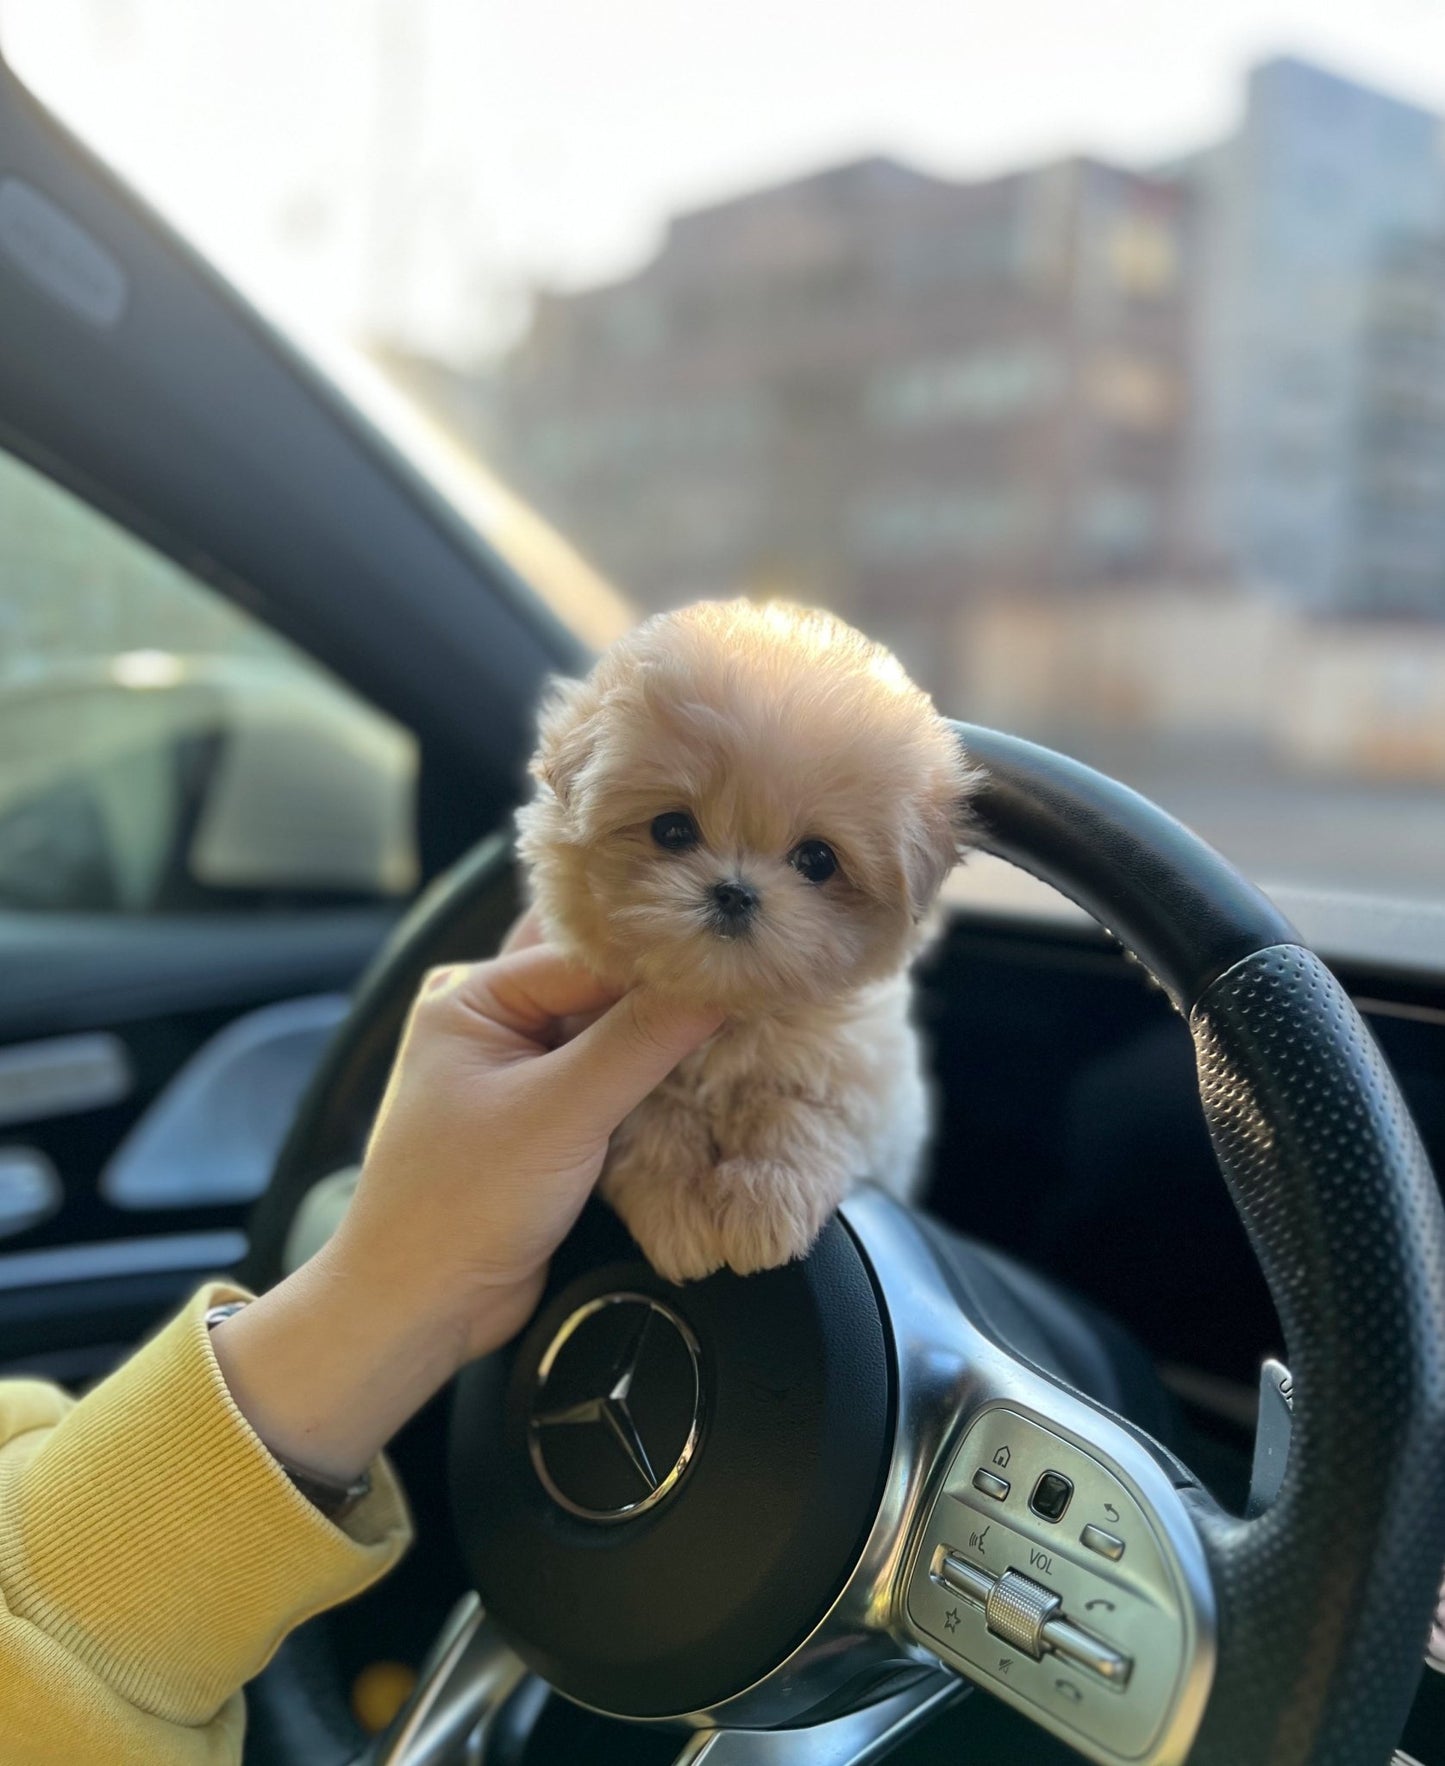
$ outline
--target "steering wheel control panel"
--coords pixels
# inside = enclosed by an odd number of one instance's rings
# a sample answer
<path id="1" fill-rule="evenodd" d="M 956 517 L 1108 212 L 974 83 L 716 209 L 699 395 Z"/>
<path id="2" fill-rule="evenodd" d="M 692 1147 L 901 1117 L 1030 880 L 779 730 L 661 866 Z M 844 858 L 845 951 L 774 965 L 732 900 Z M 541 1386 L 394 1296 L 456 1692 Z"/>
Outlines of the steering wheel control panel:
<path id="1" fill-rule="evenodd" d="M 907 1619 L 945 1664 L 957 1668 L 1098 1759 L 1131 1760 L 1153 1758 L 1194 1656 L 1195 1626 L 1183 1579 L 1144 1508 L 1101 1459 L 1008 1406 L 994 1406 L 977 1416 L 957 1450 L 929 1517 L 907 1591 Z"/>

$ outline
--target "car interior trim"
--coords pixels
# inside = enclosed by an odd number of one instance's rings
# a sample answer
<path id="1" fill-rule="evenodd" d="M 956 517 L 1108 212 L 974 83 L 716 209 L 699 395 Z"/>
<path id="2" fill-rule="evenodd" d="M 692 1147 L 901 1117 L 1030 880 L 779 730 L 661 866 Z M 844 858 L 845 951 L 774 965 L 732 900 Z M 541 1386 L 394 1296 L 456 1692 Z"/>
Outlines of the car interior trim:
<path id="1" fill-rule="evenodd" d="M 134 1211 L 253 1202 L 264 1190 L 294 1111 L 330 1036 L 349 1008 L 345 994 L 328 993 L 280 1001 L 231 1019 L 182 1066 L 119 1145 L 100 1175 L 99 1193 L 115 1207 Z"/>
<path id="2" fill-rule="evenodd" d="M 0 1125 L 83 1112 L 119 1102 L 128 1096 L 134 1084 L 131 1063 L 124 1043 L 106 1032 L 91 1032 L 9 1045 L 0 1049 Z"/>
<path id="3" fill-rule="evenodd" d="M 247 1246 L 246 1235 L 238 1229 L 158 1235 L 43 1248 L 0 1255 L 0 1292 L 95 1281 L 105 1278 L 193 1270 L 198 1274 L 228 1270 L 241 1260 Z"/>

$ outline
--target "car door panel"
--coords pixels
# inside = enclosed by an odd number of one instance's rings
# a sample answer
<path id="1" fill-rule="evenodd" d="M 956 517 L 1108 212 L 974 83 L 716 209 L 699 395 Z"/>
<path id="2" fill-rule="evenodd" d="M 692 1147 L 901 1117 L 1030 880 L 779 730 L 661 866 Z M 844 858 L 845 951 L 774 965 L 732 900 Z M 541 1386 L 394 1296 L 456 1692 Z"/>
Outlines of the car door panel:
<path id="1" fill-rule="evenodd" d="M 182 920 L 0 914 L 0 1340 L 0 1365 L 87 1378 L 207 1271 L 231 1265 L 245 1248 L 244 1224 L 255 1187 L 355 979 L 393 924 L 396 908 L 266 916 L 196 916 Z M 24 1207 L 43 1191 L 46 1172 L 53 1174 L 59 1198 L 27 1220 Z M 206 1113 L 214 1146 L 194 1114 Z"/>

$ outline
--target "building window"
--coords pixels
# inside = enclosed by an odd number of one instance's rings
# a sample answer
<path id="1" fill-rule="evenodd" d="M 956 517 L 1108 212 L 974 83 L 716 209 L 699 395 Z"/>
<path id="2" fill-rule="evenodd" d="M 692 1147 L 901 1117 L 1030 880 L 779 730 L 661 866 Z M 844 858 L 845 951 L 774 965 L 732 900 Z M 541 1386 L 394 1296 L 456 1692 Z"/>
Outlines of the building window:
<path id="1" fill-rule="evenodd" d="M 1154 431 L 1170 426 L 1179 406 L 1177 378 L 1160 363 L 1118 350 L 1100 353 L 1092 358 L 1086 371 L 1086 393 L 1095 414 L 1124 428 Z"/>
<path id="2" fill-rule="evenodd" d="M 630 356 L 645 356 L 660 348 L 667 341 L 667 328 L 663 308 L 657 298 L 645 292 L 635 291 L 615 296 L 609 305 L 604 307 L 600 316 L 603 330 L 607 338 L 620 352 Z"/>
<path id="3" fill-rule="evenodd" d="M 864 504 L 853 525 L 857 550 L 869 561 L 917 565 L 942 558 L 993 559 L 1013 553 L 1039 537 L 1045 521 L 1045 509 L 1036 494 L 1022 490 L 962 492 L 902 492 L 877 497 Z"/>
<path id="4" fill-rule="evenodd" d="M 1039 407 L 1058 395 L 1063 381 L 1058 355 L 1050 349 L 1030 345 L 982 350 L 934 358 L 878 373 L 869 389 L 868 408 L 875 421 L 885 428 L 920 428 L 967 422 L 987 422 Z"/>
<path id="5" fill-rule="evenodd" d="M 1116 484 L 1103 487 L 1090 495 L 1083 506 L 1082 537 L 1091 551 L 1117 558 L 1133 558 L 1148 550 L 1156 538 L 1158 526 L 1156 499 L 1138 486 Z"/>
<path id="6" fill-rule="evenodd" d="M 1179 252 L 1175 231 L 1170 225 L 1154 217 L 1133 215 L 1120 219 L 1108 233 L 1105 247 L 1108 270 L 1114 286 L 1123 294 L 1136 298 L 1159 298 L 1173 291 L 1179 280 Z"/>
<path id="7" fill-rule="evenodd" d="M 557 481 L 611 467 L 669 462 L 681 455 L 696 457 L 727 455 L 758 444 L 767 432 L 766 412 L 757 400 L 735 398 L 649 409 L 613 410 L 541 419 L 531 428 L 523 448 L 528 463 L 546 478 Z"/>

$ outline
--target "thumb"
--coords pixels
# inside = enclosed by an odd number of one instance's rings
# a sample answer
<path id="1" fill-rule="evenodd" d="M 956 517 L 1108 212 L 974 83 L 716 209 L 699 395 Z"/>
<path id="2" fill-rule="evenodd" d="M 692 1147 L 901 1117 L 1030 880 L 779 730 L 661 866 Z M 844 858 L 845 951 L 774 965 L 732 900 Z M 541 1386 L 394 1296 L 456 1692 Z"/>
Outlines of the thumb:
<path id="1" fill-rule="evenodd" d="M 725 1015 L 717 1010 L 686 1006 L 660 998 L 644 989 L 633 989 L 586 1029 L 545 1059 L 557 1078 L 569 1112 L 576 1112 L 607 1134 L 677 1066 L 678 1062 L 720 1028 Z"/>

